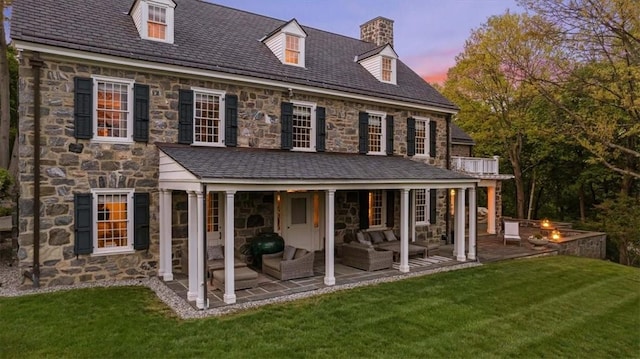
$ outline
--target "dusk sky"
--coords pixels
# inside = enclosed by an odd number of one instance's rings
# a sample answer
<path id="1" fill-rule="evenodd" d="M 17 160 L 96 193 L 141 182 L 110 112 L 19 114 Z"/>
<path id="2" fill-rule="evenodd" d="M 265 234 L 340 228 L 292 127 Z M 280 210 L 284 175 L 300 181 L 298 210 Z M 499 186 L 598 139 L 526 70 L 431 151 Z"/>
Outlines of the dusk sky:
<path id="1" fill-rule="evenodd" d="M 455 64 L 455 56 L 460 53 L 472 29 L 478 28 L 482 24 L 492 15 L 501 15 L 508 9 L 515 13 L 523 10 L 517 6 L 516 0 L 333 0 L 207 0 L 211 2 L 287 21 L 295 18 L 303 25 L 359 39 L 359 26 L 369 20 L 381 15 L 394 21 L 394 47 L 401 60 L 429 82 L 442 82 L 446 76 L 447 70 Z"/>
<path id="2" fill-rule="evenodd" d="M 503 14 L 509 8 L 513 13 L 522 11 L 513 0 L 333 0 L 208 0 L 211 2 L 287 21 L 295 18 L 303 25 L 359 39 L 359 26 L 369 20 L 381 15 L 394 21 L 394 47 L 401 60 L 429 82 L 441 82 L 445 77 L 448 69 L 455 64 L 455 56 L 462 51 L 464 44 L 472 29 L 477 28 L 491 16 Z"/>

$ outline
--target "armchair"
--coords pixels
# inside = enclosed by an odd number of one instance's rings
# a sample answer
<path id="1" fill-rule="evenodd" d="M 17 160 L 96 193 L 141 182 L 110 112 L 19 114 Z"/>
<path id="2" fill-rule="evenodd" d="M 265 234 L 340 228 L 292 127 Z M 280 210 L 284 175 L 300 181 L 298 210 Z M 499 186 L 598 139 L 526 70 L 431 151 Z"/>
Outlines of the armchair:
<path id="1" fill-rule="evenodd" d="M 283 258 L 284 251 L 271 254 L 262 254 L 262 269 L 263 273 L 270 275 L 281 280 L 287 280 L 313 276 L 314 274 L 313 268 L 314 262 L 314 252 L 298 248 L 293 259 L 285 260 Z"/>

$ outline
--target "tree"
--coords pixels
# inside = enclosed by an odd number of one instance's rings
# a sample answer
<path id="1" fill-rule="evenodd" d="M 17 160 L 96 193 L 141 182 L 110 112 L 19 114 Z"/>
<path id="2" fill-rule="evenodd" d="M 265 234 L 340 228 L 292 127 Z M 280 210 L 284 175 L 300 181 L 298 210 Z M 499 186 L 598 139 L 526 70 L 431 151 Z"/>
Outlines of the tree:
<path id="1" fill-rule="evenodd" d="M 533 63 L 516 53 L 508 54 L 510 59 L 531 85 L 548 101 L 564 113 L 563 121 L 557 125 L 590 153 L 593 159 L 622 176 L 621 193 L 628 194 L 634 190 L 634 184 L 640 177 L 640 10 L 636 0 L 520 0 L 521 5 L 532 11 L 543 20 L 534 24 L 535 37 L 531 39 L 536 47 L 553 45 L 553 51 L 541 53 L 540 61 Z"/>
<path id="2" fill-rule="evenodd" d="M 10 102 L 10 83 L 9 64 L 7 60 L 7 46 L 4 26 L 5 22 L 4 13 L 5 6 L 9 5 L 7 0 L 3 0 L 0 10 L 0 168 L 8 168 L 10 157 Z"/>
<path id="3" fill-rule="evenodd" d="M 529 168 L 533 168 L 544 158 L 548 156 L 549 146 L 542 145 L 551 134 L 545 124 L 549 112 L 541 98 L 532 86 L 526 82 L 518 68 L 508 60 L 507 53 L 517 52 L 519 58 L 529 58 L 532 62 L 539 54 L 540 50 L 529 46 L 531 23 L 534 19 L 522 14 L 507 13 L 489 18 L 488 22 L 472 33 L 470 38 L 466 41 L 463 53 L 457 56 L 455 66 L 451 68 L 444 86 L 444 94 L 460 106 L 461 110 L 456 121 L 462 128 L 469 132 L 479 144 L 477 152 L 489 154 L 500 154 L 508 159 L 513 172 L 516 191 L 516 209 L 518 218 L 524 218 L 526 205 L 524 172 Z"/>

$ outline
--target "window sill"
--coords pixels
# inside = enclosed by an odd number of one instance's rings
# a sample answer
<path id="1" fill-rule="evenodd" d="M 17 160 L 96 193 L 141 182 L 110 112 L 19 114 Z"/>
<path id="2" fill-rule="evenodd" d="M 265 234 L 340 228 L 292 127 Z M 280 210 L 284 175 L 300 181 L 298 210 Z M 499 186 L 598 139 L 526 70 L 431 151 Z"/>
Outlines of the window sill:
<path id="1" fill-rule="evenodd" d="M 129 138 L 109 138 L 95 137 L 90 140 L 93 143 L 98 143 L 119 144 L 132 144 L 134 143 L 133 139 Z"/>
<path id="2" fill-rule="evenodd" d="M 416 222 L 415 225 L 417 227 L 426 227 L 432 225 L 428 222 Z"/>
<path id="3" fill-rule="evenodd" d="M 291 149 L 291 151 L 300 152 L 316 152 L 316 149 L 314 148 L 299 148 L 295 147 Z"/>
<path id="4" fill-rule="evenodd" d="M 385 156 L 388 154 L 385 152 L 368 152 L 367 155 L 378 156 Z"/>
<path id="5" fill-rule="evenodd" d="M 215 147 L 226 147 L 224 143 L 218 143 L 200 142 L 195 142 L 195 141 L 190 145 L 192 146 L 196 146 Z"/>
<path id="6" fill-rule="evenodd" d="M 136 251 L 132 248 L 122 248 L 120 249 L 115 249 L 111 250 L 107 249 L 100 250 L 99 252 L 95 252 L 91 254 L 92 257 L 96 257 L 113 255 L 132 254 Z"/>

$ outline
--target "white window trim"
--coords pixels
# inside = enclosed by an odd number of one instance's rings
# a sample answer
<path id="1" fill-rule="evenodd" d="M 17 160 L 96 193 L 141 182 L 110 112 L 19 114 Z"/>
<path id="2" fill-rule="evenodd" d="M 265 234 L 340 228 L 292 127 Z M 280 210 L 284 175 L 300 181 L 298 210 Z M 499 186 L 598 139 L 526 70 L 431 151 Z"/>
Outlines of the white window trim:
<path id="1" fill-rule="evenodd" d="M 196 87 L 190 87 L 193 92 L 193 119 L 192 132 L 193 140 L 192 145 L 202 146 L 219 147 L 224 147 L 225 145 L 226 119 L 225 120 L 226 110 L 226 105 L 225 100 L 226 92 L 222 91 Z M 210 142 L 206 142 L 196 141 L 195 130 L 195 116 L 196 94 L 202 94 L 215 95 L 220 97 L 220 136 L 219 141 L 214 143 Z"/>
<path id="2" fill-rule="evenodd" d="M 283 63 L 287 65 L 302 67 L 305 68 L 305 61 L 304 57 L 305 51 L 305 38 L 297 34 L 289 32 L 283 32 L 284 36 L 283 45 Z M 287 44 L 286 40 L 287 36 L 294 37 L 298 39 L 298 63 L 287 62 L 286 59 Z"/>
<path id="3" fill-rule="evenodd" d="M 142 12 L 142 19 L 141 38 L 147 40 L 168 43 L 173 44 L 174 40 L 174 7 L 161 2 L 147 0 L 143 2 L 141 10 Z M 149 37 L 148 32 L 149 10 L 149 4 L 166 10 L 166 16 L 165 20 L 166 22 L 165 39 L 161 39 Z"/>
<path id="4" fill-rule="evenodd" d="M 368 147 L 369 149 L 367 153 L 369 155 L 387 155 L 386 150 L 386 135 L 387 137 L 386 130 L 386 116 L 387 116 L 386 112 L 374 111 L 366 110 L 368 116 L 375 115 L 381 116 L 382 121 L 381 122 L 381 138 L 380 151 L 370 151 L 371 143 L 368 142 Z M 370 141 L 370 137 L 369 136 L 366 141 Z M 368 132 L 368 136 L 370 135 Z"/>
<path id="5" fill-rule="evenodd" d="M 300 106 L 311 107 L 311 131 L 310 146 L 309 148 L 299 147 L 292 147 L 292 151 L 309 152 L 316 152 L 316 113 L 317 105 L 316 103 L 300 101 L 291 101 L 293 106 Z"/>
<path id="6" fill-rule="evenodd" d="M 417 217 L 417 208 L 418 206 L 416 202 L 414 206 L 415 208 L 415 214 L 414 212 L 416 226 L 426 226 L 430 225 L 430 188 L 420 188 L 415 190 L 424 190 L 425 192 L 425 214 L 423 219 L 419 220 Z M 417 192 L 415 196 L 414 198 L 417 198 Z"/>
<path id="7" fill-rule="evenodd" d="M 93 228 L 93 248 L 92 256 L 96 256 L 129 253 L 135 253 L 133 244 L 134 240 L 134 204 L 133 197 L 135 190 L 133 189 L 92 189 L 92 214 L 94 219 Z M 98 196 L 105 194 L 127 194 L 127 234 L 128 244 L 126 247 L 110 248 L 98 248 Z"/>
<path id="8" fill-rule="evenodd" d="M 386 216 L 387 212 L 387 191 L 385 190 L 380 190 L 382 193 L 382 197 L 381 202 L 382 200 L 381 213 L 381 223 L 378 225 L 373 225 L 369 222 L 369 230 L 374 229 L 378 229 L 387 228 L 387 220 Z M 370 211 L 373 205 L 370 200 L 368 211 Z M 370 193 L 377 190 L 370 190 L 369 194 Z"/>
<path id="9" fill-rule="evenodd" d="M 379 78 L 381 82 L 386 83 L 393 84 L 397 84 L 397 63 L 395 58 L 390 56 L 380 55 L 382 56 L 379 56 L 380 77 Z M 391 64 L 390 62 L 391 70 L 390 68 L 391 73 L 390 80 L 388 81 L 384 80 L 383 73 L 383 60 L 384 58 L 391 59 Z"/>
<path id="10" fill-rule="evenodd" d="M 415 140 L 416 148 L 415 157 L 430 158 L 430 124 L 431 118 L 425 117 L 413 116 L 416 122 L 416 128 L 419 121 L 426 123 L 425 124 L 425 128 L 424 151 L 426 153 L 420 154 L 417 153 L 417 138 L 413 139 Z"/>
<path id="11" fill-rule="evenodd" d="M 92 128 L 93 136 L 92 141 L 95 142 L 122 143 L 122 142 L 131 143 L 133 142 L 133 111 L 134 101 L 133 86 L 135 81 L 131 79 L 116 78 L 93 75 L 91 77 L 93 82 L 92 87 L 92 97 L 93 101 L 92 118 Z M 127 85 L 127 101 L 129 106 L 127 116 L 127 137 L 106 137 L 98 136 L 98 81 L 121 83 Z"/>

